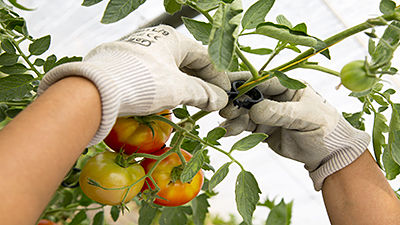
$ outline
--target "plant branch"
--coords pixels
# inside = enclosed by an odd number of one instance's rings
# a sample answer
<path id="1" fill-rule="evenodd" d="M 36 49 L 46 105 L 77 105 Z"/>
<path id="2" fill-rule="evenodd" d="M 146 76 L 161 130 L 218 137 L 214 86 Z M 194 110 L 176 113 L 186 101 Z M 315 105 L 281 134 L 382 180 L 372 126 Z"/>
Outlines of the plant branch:
<path id="1" fill-rule="evenodd" d="M 302 63 L 303 64 L 299 64 L 298 68 L 310 69 L 317 70 L 323 72 L 339 77 L 340 75 L 340 73 L 334 70 L 318 65 Z"/>
<path id="2" fill-rule="evenodd" d="M 247 67 L 251 73 L 253 77 L 253 79 L 258 79 L 260 76 L 257 70 L 244 55 L 241 50 L 240 50 L 238 46 L 235 45 L 235 51 L 238 56 Z"/>
<path id="3" fill-rule="evenodd" d="M 18 42 L 16 42 L 16 41 L 12 39 L 13 40 L 11 40 L 14 46 L 21 56 L 29 66 L 32 71 L 41 79 L 43 76 L 44 75 L 40 73 L 30 61 L 28 56 L 24 54 L 20 47 L 19 46 Z"/>

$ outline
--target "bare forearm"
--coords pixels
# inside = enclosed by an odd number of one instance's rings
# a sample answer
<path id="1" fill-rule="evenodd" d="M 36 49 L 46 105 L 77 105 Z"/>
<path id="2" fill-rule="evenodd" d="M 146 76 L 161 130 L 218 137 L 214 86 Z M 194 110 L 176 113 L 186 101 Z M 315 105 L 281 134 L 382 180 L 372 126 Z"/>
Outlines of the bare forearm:
<path id="1" fill-rule="evenodd" d="M 50 88 L 41 96 L 21 113 L 0 132 L 0 198 L 2 202 L 0 206 L 0 221 L 5 224 L 32 225 L 43 210 L 61 181 L 95 133 L 99 125 L 101 116 L 101 106 L 99 94 L 95 86 L 89 81 L 83 78 L 75 77 L 69 77 L 58 82 Z M 18 209 L 21 205 L 26 206 L 22 217 Z"/>
<path id="2" fill-rule="evenodd" d="M 323 187 L 323 196 L 328 214 L 333 225 L 364 225 L 389 224 L 393 225 L 400 224 L 400 203 L 396 196 L 374 160 L 367 150 L 356 160 L 348 166 L 326 178 Z"/>

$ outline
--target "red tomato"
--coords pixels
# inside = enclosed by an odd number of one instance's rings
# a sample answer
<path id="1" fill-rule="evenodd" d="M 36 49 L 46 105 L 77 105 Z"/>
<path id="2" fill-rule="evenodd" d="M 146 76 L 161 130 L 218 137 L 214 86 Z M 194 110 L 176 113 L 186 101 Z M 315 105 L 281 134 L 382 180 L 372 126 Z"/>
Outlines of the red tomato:
<path id="1" fill-rule="evenodd" d="M 104 140 L 104 141 L 109 147 L 115 151 L 119 152 L 123 149 L 125 154 L 129 155 L 136 152 L 141 153 L 151 153 L 161 149 L 162 148 L 172 132 L 172 127 L 168 124 L 158 120 L 146 121 L 146 123 L 143 121 L 139 121 L 132 116 L 130 117 L 119 117 L 108 135 Z M 165 118 L 171 119 L 171 115 L 169 110 L 165 110 L 157 114 L 159 115 L 163 114 Z M 151 125 L 152 129 L 149 127 Z"/>
<path id="2" fill-rule="evenodd" d="M 41 219 L 38 223 L 37 225 L 55 225 L 57 224 L 49 220 L 45 219 Z"/>
<path id="3" fill-rule="evenodd" d="M 153 172 L 152 176 L 155 181 L 160 188 L 160 191 L 156 194 L 164 199 L 156 198 L 154 202 L 156 204 L 166 206 L 177 206 L 182 205 L 190 201 L 197 196 L 200 191 L 203 184 L 204 177 L 201 169 L 192 180 L 191 182 L 187 183 L 183 183 L 179 180 L 174 183 L 171 180 L 171 172 L 173 168 L 178 166 L 182 164 L 179 157 L 175 152 L 161 161 L 157 166 Z M 147 173 L 152 167 L 156 161 L 151 159 L 146 158 L 141 164 Z M 186 161 L 189 161 L 192 156 L 191 154 L 184 150 L 181 151 Z M 156 155 L 160 155 L 172 148 L 168 147 L 154 153 L 152 154 Z M 154 188 L 154 184 L 148 178 L 147 181 L 150 185 L 152 190 Z M 143 191 L 149 188 L 146 182 L 142 190 Z"/>

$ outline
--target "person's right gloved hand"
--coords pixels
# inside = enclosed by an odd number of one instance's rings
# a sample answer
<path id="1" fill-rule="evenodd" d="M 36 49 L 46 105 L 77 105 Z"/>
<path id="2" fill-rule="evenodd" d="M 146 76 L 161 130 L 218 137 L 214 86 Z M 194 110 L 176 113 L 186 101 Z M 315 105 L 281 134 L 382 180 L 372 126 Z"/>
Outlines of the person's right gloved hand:
<path id="1" fill-rule="evenodd" d="M 124 37 L 118 41 L 103 44 L 94 49 L 85 57 L 84 61 L 64 64 L 56 67 L 46 74 L 40 84 L 38 94 L 42 93 L 50 86 L 62 78 L 69 76 L 81 76 L 87 78 L 95 84 L 100 93 L 102 106 L 102 118 L 100 127 L 89 145 L 93 145 L 103 140 L 112 128 L 117 116 L 146 115 L 159 112 L 165 109 L 170 109 L 181 104 L 191 105 L 207 111 L 214 111 L 222 108 L 228 103 L 228 97 L 226 93 L 231 87 L 226 73 L 215 70 L 208 56 L 208 50 L 195 41 L 177 32 L 173 27 L 161 25 L 136 31 Z"/>
<path id="2" fill-rule="evenodd" d="M 337 110 L 318 94 L 309 86 L 303 89 L 297 90 L 291 90 L 281 86 L 277 78 L 273 78 L 257 86 L 266 99 L 252 106 L 249 110 L 242 108 L 238 108 L 230 102 L 225 108 L 220 111 L 220 115 L 228 120 L 220 125 L 227 129 L 227 135 L 230 136 L 238 134 L 245 130 L 260 133 L 265 133 L 269 135 L 266 141 L 271 149 L 282 156 L 299 161 L 304 163 L 314 183 L 315 190 L 320 190 L 325 178 L 348 165 L 356 159 L 366 150 L 370 139 L 367 133 L 353 128 L 337 111 Z M 248 80 L 251 76 L 249 72 L 237 72 L 228 74 L 231 81 L 240 80 Z"/>

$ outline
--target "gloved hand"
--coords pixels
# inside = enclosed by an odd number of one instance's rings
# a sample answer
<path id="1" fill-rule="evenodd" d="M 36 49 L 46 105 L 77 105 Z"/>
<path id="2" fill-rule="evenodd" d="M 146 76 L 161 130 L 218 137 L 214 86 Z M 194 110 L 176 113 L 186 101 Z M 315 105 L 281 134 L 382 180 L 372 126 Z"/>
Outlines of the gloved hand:
<path id="1" fill-rule="evenodd" d="M 203 46 L 179 33 L 174 28 L 164 25 L 138 30 L 124 37 L 117 41 L 100 45 L 89 53 L 82 62 L 69 63 L 58 66 L 47 73 L 39 86 L 38 94 L 43 93 L 50 85 L 67 76 L 82 76 L 92 81 L 97 87 L 100 93 L 102 105 L 102 121 L 95 137 L 91 140 L 90 145 L 96 144 L 106 137 L 118 116 L 137 115 L 146 115 L 159 112 L 164 109 L 169 109 L 181 104 L 191 105 L 207 111 L 219 110 L 227 104 L 228 98 L 225 90 L 229 90 L 230 84 L 227 75 L 223 72 L 217 72 L 212 65 L 208 57 L 207 51 Z M 191 76 L 181 71 L 189 72 Z"/>
<path id="2" fill-rule="evenodd" d="M 291 90 L 286 88 L 279 84 L 278 78 L 273 78 L 259 85 L 258 88 L 264 95 L 266 99 L 252 106 L 249 110 L 242 108 L 239 109 L 230 102 L 219 114 L 227 120 L 220 125 L 227 129 L 227 136 L 235 135 L 245 130 L 260 133 L 265 133 L 269 135 L 266 141 L 271 149 L 282 156 L 299 161 L 304 163 L 314 183 L 315 190 L 321 190 L 324 179 L 335 172 L 347 166 L 361 155 L 366 149 L 370 139 L 367 133 L 353 128 L 337 111 L 309 86 L 303 89 L 297 90 Z M 246 80 L 250 78 L 249 72 L 237 72 L 229 74 L 230 81 L 241 80 Z"/>

